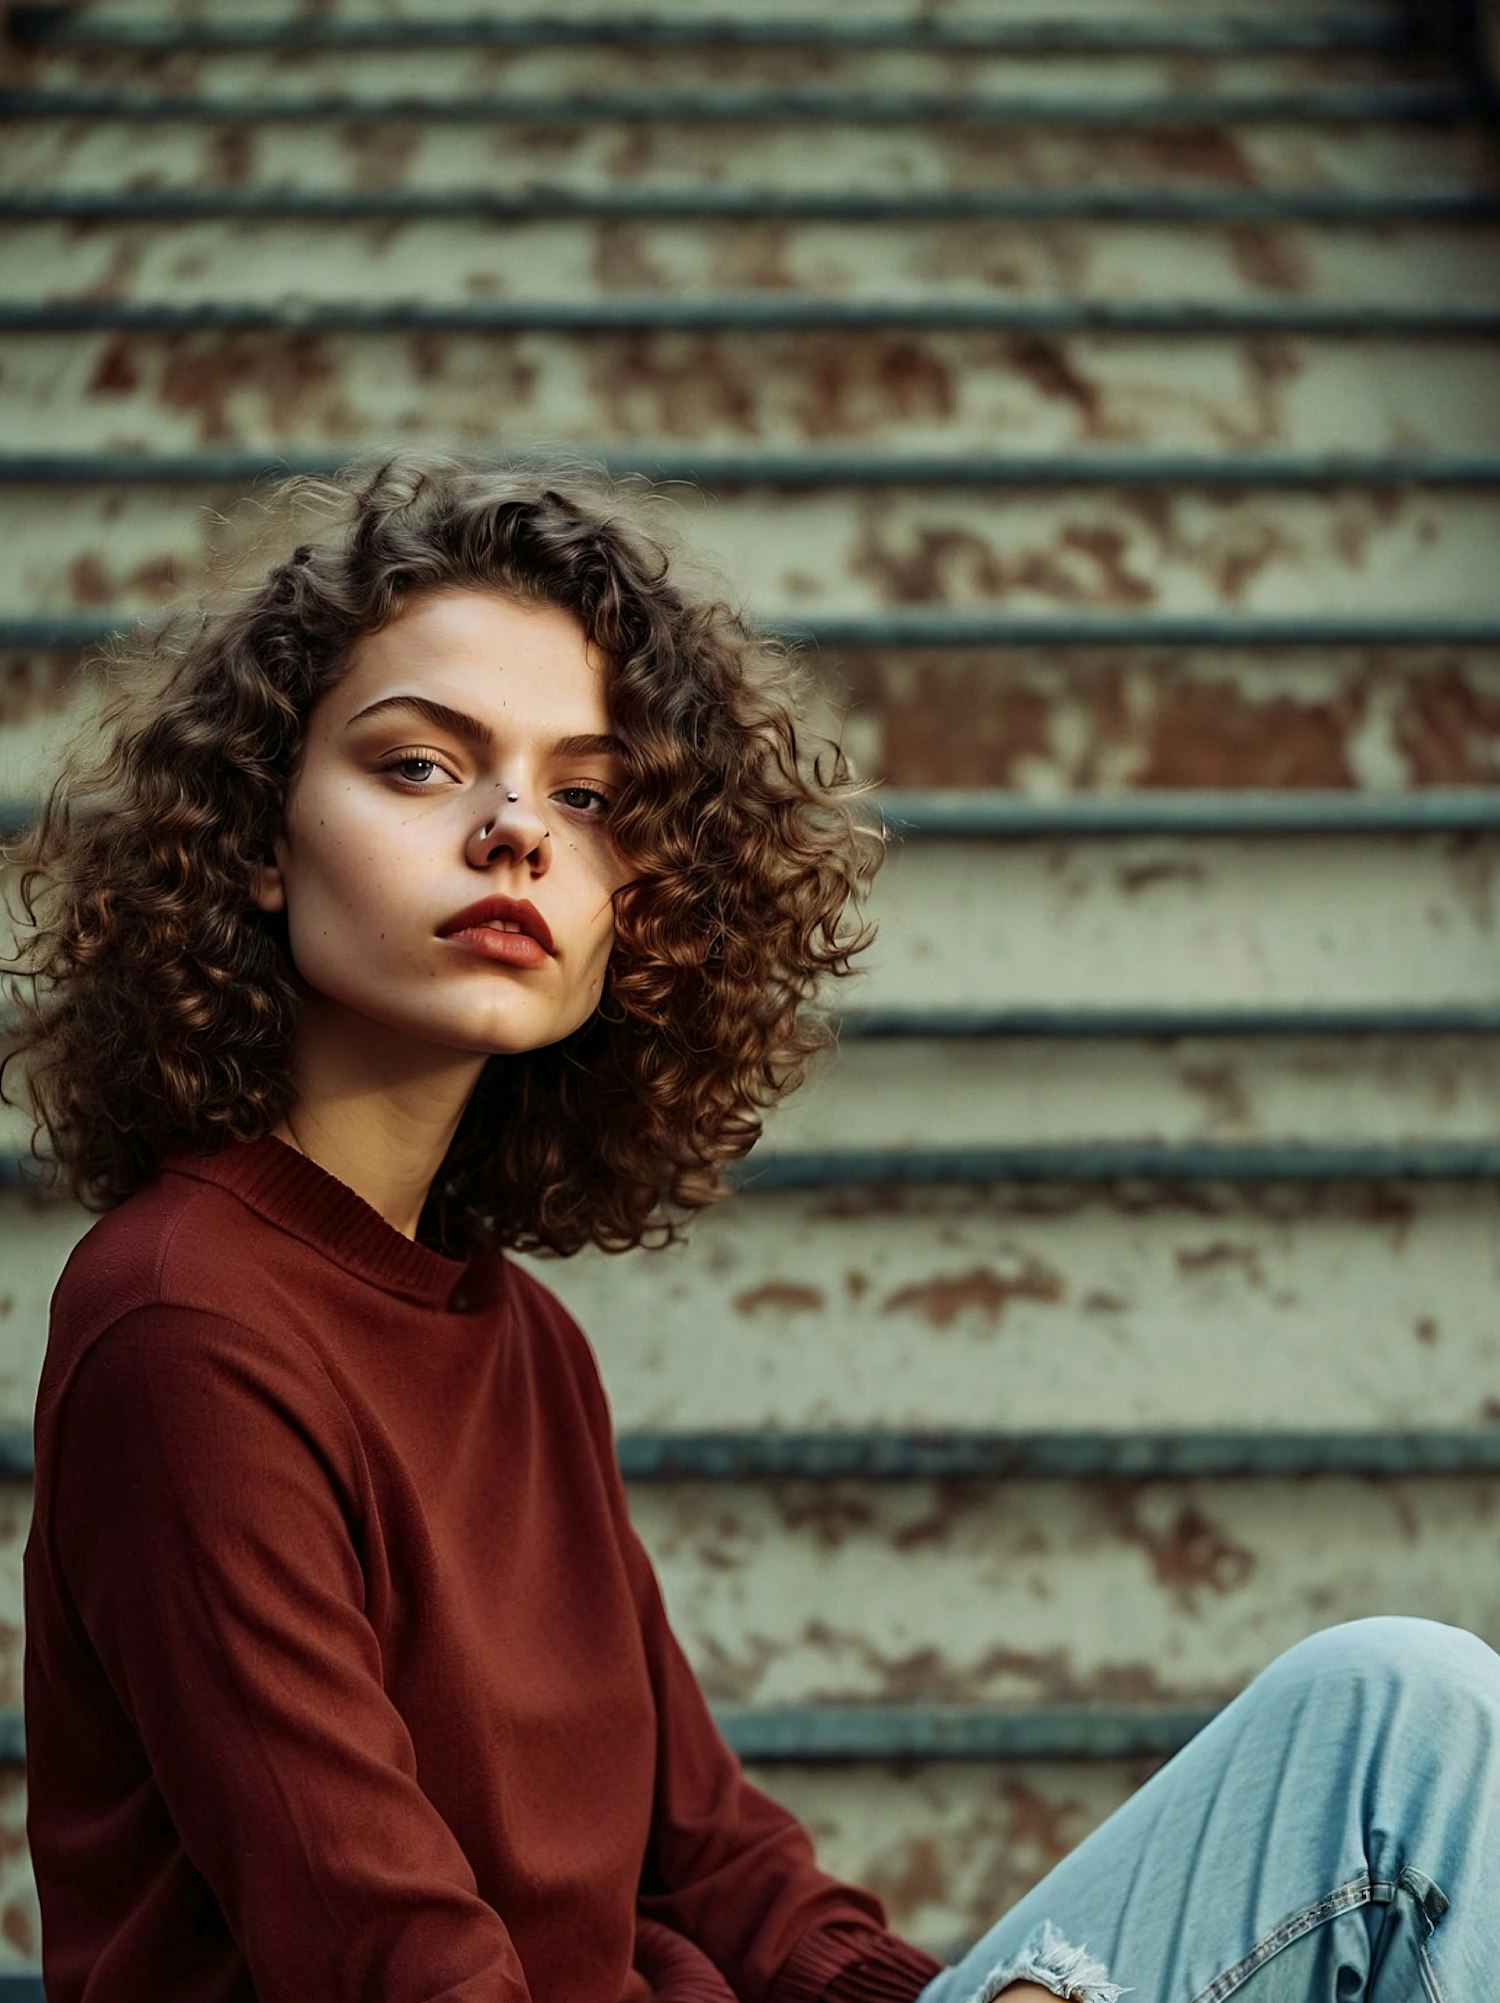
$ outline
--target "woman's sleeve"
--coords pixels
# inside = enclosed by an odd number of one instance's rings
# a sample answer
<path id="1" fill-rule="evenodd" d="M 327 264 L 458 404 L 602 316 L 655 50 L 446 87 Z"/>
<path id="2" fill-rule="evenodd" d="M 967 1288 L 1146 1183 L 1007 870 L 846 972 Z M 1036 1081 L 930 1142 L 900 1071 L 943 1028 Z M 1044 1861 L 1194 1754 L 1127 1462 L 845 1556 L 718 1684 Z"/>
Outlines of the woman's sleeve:
<path id="1" fill-rule="evenodd" d="M 658 1745 L 652 1828 L 641 1884 L 639 1911 L 693 1940 L 725 1975 L 740 2003 L 909 2003 L 943 1965 L 888 1930 L 883 1905 L 874 1894 L 822 1872 L 806 1829 L 792 1814 L 748 1781 L 717 1725 L 671 1626 L 655 1570 L 628 1517 L 605 1394 L 586 1337 L 571 1323 L 580 1351 L 579 1372 L 602 1465 L 611 1487 L 617 1530 L 630 1572 L 655 1696 Z"/>
<path id="2" fill-rule="evenodd" d="M 183 1850 L 211 1889 L 244 1956 L 259 2003 L 527 2003 L 525 1978 L 504 1923 L 483 1899 L 458 1841 L 418 1783 L 413 1741 L 383 1686 L 378 1639 L 366 1616 L 349 1472 L 363 1465 L 351 1420 L 322 1366 L 219 1316 L 155 1306 L 124 1318 L 95 1342 L 65 1389 L 49 1447 L 53 1548 L 87 1636 L 140 1740 Z"/>

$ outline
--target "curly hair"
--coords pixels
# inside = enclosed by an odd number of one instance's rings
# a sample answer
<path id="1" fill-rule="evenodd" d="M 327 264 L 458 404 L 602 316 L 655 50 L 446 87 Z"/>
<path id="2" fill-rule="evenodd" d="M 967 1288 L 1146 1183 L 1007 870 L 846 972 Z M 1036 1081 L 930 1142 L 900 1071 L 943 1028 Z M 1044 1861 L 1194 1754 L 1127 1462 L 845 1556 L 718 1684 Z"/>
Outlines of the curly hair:
<path id="1" fill-rule="evenodd" d="M 564 493 L 557 468 L 504 467 L 404 451 L 324 479 L 289 479 L 273 491 L 264 519 L 279 526 L 278 560 L 214 604 L 201 603 L 117 649 L 122 685 L 103 709 L 104 750 L 96 734 L 61 766 L 36 820 L 13 845 L 26 920 L 9 984 L 19 1018 L 7 1063 L 20 1056 L 33 1119 L 32 1153 L 90 1209 L 107 1209 L 153 1179 L 168 1156 L 265 1136 L 290 1109 L 297 997 L 283 919 L 255 908 L 251 884 L 277 833 L 312 709 L 348 668 L 355 645 L 428 591 L 468 586 L 571 612 L 604 658 L 611 726 L 625 743 L 627 782 L 609 825 L 633 878 L 617 892 L 608 989 L 615 1005 L 548 1047 L 488 1058 L 428 1198 L 419 1234 L 450 1251 L 479 1231 L 515 1250 L 621 1249 L 678 1238 L 680 1218 L 730 1193 L 722 1172 L 759 1138 L 762 1112 L 802 1082 L 814 1055 L 834 1041 L 819 989 L 874 937 L 857 907 L 883 856 L 883 835 L 850 808 L 865 791 L 837 745 L 808 731 L 806 667 L 713 594 L 669 578 L 669 549 L 620 489 L 574 471 Z M 316 535 L 287 546 L 309 512 Z"/>

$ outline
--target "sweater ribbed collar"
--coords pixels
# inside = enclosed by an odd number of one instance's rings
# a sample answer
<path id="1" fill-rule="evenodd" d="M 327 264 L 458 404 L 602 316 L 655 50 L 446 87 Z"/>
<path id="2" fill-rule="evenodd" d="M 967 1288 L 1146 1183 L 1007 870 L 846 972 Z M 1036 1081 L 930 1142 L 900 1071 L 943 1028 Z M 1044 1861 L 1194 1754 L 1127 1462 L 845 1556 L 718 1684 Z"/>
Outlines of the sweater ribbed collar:
<path id="1" fill-rule="evenodd" d="M 180 1153 L 165 1161 L 163 1170 L 222 1186 L 264 1219 L 326 1255 L 337 1266 L 394 1294 L 433 1309 L 469 1310 L 486 1304 L 499 1277 L 500 1250 L 477 1246 L 467 1258 L 452 1258 L 403 1235 L 364 1198 L 308 1156 L 271 1134 L 251 1143 L 233 1143 L 210 1153 Z"/>

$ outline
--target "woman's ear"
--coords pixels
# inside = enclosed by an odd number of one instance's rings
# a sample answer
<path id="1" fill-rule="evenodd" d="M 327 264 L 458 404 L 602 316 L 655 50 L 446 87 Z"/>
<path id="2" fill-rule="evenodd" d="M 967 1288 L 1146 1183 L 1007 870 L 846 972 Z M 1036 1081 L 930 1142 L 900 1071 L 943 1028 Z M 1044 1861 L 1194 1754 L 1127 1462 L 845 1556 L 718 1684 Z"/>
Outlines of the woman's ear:
<path id="1" fill-rule="evenodd" d="M 253 880 L 251 893 L 254 904 L 264 912 L 276 912 L 284 909 L 286 904 L 285 882 L 279 863 L 273 860 L 266 860 L 259 868 Z"/>

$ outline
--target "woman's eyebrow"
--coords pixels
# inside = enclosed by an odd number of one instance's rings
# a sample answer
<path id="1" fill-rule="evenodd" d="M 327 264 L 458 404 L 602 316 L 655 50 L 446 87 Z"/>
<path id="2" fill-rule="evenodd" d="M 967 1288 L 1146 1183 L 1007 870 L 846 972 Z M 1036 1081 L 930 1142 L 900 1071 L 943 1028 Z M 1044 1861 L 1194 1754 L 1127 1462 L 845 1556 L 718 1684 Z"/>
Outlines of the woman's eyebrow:
<path id="1" fill-rule="evenodd" d="M 488 725 L 473 716 L 432 699 L 414 694 L 397 694 L 372 703 L 349 720 L 346 729 L 375 715 L 397 708 L 414 712 L 433 725 L 463 739 L 479 752 L 488 754 L 494 748 L 494 736 Z M 552 755 L 565 757 L 605 755 L 626 756 L 626 748 L 622 740 L 610 734 L 580 733 L 559 739 L 552 747 Z"/>
<path id="2" fill-rule="evenodd" d="M 494 740 L 490 728 L 480 720 L 430 698 L 414 694 L 397 694 L 374 702 L 351 718 L 346 729 L 372 717 L 396 709 L 413 712 L 435 727 L 465 740 L 479 752 L 492 751 Z"/>

